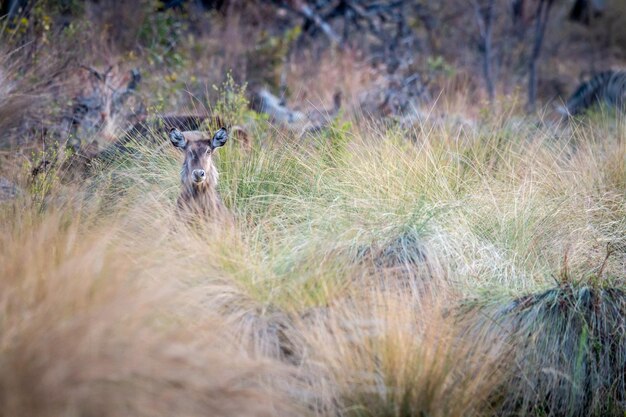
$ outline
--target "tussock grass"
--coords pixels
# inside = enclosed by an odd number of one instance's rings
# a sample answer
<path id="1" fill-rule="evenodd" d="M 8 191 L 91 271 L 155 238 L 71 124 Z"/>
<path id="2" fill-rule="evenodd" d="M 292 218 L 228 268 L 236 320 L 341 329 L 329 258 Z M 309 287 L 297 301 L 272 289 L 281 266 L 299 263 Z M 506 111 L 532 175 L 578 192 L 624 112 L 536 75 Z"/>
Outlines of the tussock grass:
<path id="1" fill-rule="evenodd" d="M 505 397 L 499 415 L 600 416 L 617 416 L 623 414 L 624 406 L 625 379 L 623 371 L 626 358 L 624 324 L 625 293 L 622 288 L 582 285 L 564 284 L 549 290 L 508 301 L 496 302 L 492 301 L 477 309 L 475 323 L 468 332 L 468 339 L 474 339 L 476 343 L 492 343 L 496 339 L 509 346 L 511 356 L 509 364 L 511 376 L 498 393 Z"/>
<path id="2" fill-rule="evenodd" d="M 565 128 L 543 128 L 505 114 L 462 129 L 433 120 L 411 128 L 347 119 L 323 133 L 299 138 L 256 119 L 251 151 L 230 142 L 216 154 L 221 195 L 235 219 L 234 225 L 177 218 L 175 207 L 182 155 L 170 145 L 164 132 L 150 131 L 94 162 L 79 176 L 62 176 L 42 196 L 28 194 L 0 206 L 0 280 L 2 316 L 0 406 L 10 415 L 71 415 L 84 412 L 142 415 L 199 415 L 213 409 L 215 415 L 390 415 L 481 416 L 514 411 L 607 412 L 624 409 L 618 395 L 621 346 L 603 342 L 619 332 L 624 272 L 626 149 L 618 129 L 600 138 L 592 126 L 572 125 Z M 556 394 L 541 398 L 515 376 L 521 363 L 528 364 L 528 379 Z M 483 300 L 463 323 L 450 309 L 466 298 Z M 576 286 L 551 289 L 567 258 L 567 276 L 587 277 Z M 532 293 L 528 307 L 503 308 L 500 300 L 517 300 Z M 581 352 L 585 372 L 570 367 Z M 549 366 L 557 369 L 556 377 L 545 376 Z M 598 311 L 587 308 L 598 303 L 607 307 Z M 605 261 L 607 244 L 613 253 Z"/>
<path id="3" fill-rule="evenodd" d="M 72 415 L 81 414 L 118 415 L 204 415 L 208 409 L 215 415 L 265 415 L 290 414 L 286 389 L 295 389 L 295 382 L 289 387 L 271 382 L 288 376 L 289 372 L 279 364 L 241 349 L 233 337 L 233 331 L 195 292 L 186 288 L 176 261 L 166 254 L 179 253 L 176 249 L 150 245 L 145 239 L 156 237 L 145 233 L 128 242 L 128 225 L 116 215 L 107 216 L 105 220 L 77 201 L 48 208 L 43 214 L 21 201 L 19 208 L 3 207 L 2 220 L 0 304 L 2 311 L 0 349 L 0 407 L 2 415 Z"/>
<path id="4" fill-rule="evenodd" d="M 480 103 L 471 72 L 452 77 L 433 109 L 395 120 L 372 120 L 365 109 L 352 109 L 377 80 L 368 58 L 352 50 L 304 51 L 293 54 L 282 51 L 290 41 L 263 32 L 272 10 L 242 1 L 244 9 L 203 17 L 189 9 L 193 36 L 177 25 L 176 12 L 151 13 L 156 5 L 142 2 L 112 11 L 102 1 L 74 11 L 93 27 L 77 21 L 49 30 L 35 18 L 27 23 L 40 31 L 35 42 L 0 52 L 0 129 L 3 133 L 0 174 L 24 190 L 0 201 L 0 416 L 395 416 L 569 416 L 625 414 L 624 309 L 626 266 L 626 126 L 621 115 L 597 113 L 561 125 L 519 114 L 523 102 L 513 95 L 487 106 Z M 87 94 L 90 74 L 70 64 L 79 63 L 103 69 L 113 64 L 113 80 L 132 66 L 141 67 L 144 78 L 138 90 L 149 117 L 192 113 L 219 115 L 226 124 L 243 125 L 252 138 L 251 150 L 232 140 L 216 153 L 220 194 L 234 218 L 233 224 L 176 217 L 182 155 L 150 121 L 94 158 L 73 158 L 48 144 L 70 140 L 60 122 L 75 96 Z M 246 91 L 234 79 L 254 83 L 268 77 L 286 82 L 288 102 L 308 109 L 326 107 L 338 85 L 349 103 L 325 130 L 299 137 L 247 109 Z M 88 140 L 107 146 L 125 126 L 124 117 L 112 118 Z M 22 142 L 43 151 L 28 168 Z M 269 67 L 260 69 L 251 64 L 264 61 L 264 39 L 273 51 Z M 109 25 L 132 18 L 134 25 Z"/>
<path id="5" fill-rule="evenodd" d="M 455 329 L 441 316 L 441 305 L 419 302 L 410 292 L 396 295 L 375 291 L 370 295 L 329 310 L 328 314 L 309 319 L 307 337 L 311 344 L 314 363 L 319 363 L 323 371 L 314 392 L 328 392 L 340 414 L 350 416 L 450 416 L 489 415 L 491 405 L 488 401 L 494 384 L 502 379 L 496 362 L 499 358 L 497 347 L 467 344 L 459 340 Z M 323 327 L 314 325 L 323 321 Z"/>

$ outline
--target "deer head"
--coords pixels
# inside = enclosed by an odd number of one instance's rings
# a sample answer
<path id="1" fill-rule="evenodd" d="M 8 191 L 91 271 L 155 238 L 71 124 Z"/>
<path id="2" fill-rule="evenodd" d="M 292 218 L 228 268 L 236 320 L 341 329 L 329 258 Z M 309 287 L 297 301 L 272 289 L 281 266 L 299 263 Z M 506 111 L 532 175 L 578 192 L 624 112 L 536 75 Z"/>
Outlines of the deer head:
<path id="1" fill-rule="evenodd" d="M 210 138 L 201 132 L 194 131 L 182 132 L 175 128 L 170 131 L 169 137 L 173 145 L 185 152 L 185 158 L 181 173 L 181 181 L 185 187 L 194 188 L 202 188 L 207 186 L 216 185 L 217 179 L 217 172 L 212 160 L 212 155 L 215 150 L 225 144 L 228 138 L 227 132 L 225 128 L 221 128 Z"/>

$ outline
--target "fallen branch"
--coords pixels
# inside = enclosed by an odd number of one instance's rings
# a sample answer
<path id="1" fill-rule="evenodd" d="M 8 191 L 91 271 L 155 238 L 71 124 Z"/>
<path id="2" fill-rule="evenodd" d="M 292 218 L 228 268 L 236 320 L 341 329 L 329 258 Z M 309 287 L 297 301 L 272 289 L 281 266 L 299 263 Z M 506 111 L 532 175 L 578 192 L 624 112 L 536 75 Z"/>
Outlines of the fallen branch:
<path id="1" fill-rule="evenodd" d="M 325 21 L 307 4 L 299 0 L 292 0 L 288 2 L 292 9 L 314 24 L 317 27 L 328 37 L 331 42 L 337 45 L 342 46 L 341 38 L 332 28 L 329 24 Z"/>
<path id="2" fill-rule="evenodd" d="M 306 118 L 306 117 L 303 113 L 290 109 L 283 104 L 281 100 L 266 89 L 260 89 L 255 95 L 253 102 L 253 106 L 255 110 L 261 113 L 267 114 L 273 122 L 275 122 L 286 125 L 303 122 Z"/>

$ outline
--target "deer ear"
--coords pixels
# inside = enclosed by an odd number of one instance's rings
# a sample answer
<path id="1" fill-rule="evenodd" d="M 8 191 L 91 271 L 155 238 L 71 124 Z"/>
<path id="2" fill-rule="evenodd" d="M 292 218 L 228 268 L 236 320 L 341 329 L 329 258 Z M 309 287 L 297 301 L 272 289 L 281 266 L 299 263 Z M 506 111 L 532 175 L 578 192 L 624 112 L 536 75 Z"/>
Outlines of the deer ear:
<path id="1" fill-rule="evenodd" d="M 187 141 L 181 131 L 175 128 L 174 128 L 170 131 L 169 136 L 170 140 L 172 144 L 176 147 L 183 149 L 187 146 Z"/>
<path id="2" fill-rule="evenodd" d="M 211 147 L 214 149 L 220 147 L 224 145 L 228 139 L 228 135 L 227 130 L 223 127 L 216 132 L 211 140 Z"/>

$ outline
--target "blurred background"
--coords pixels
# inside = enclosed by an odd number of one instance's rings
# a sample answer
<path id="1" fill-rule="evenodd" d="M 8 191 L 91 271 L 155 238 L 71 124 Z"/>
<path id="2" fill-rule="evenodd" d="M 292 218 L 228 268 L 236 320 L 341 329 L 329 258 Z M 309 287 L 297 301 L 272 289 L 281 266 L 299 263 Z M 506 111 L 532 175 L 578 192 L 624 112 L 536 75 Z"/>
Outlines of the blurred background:
<path id="1" fill-rule="evenodd" d="M 455 113 L 462 119 L 474 119 L 495 106 L 516 112 L 549 111 L 564 101 L 584 78 L 622 64 L 626 53 L 626 4 L 619 0 L 474 0 L 470 1 L 394 0 L 245 0 L 95 1 L 64 0 L 53 1 L 3 0 L 0 9 L 3 20 L 2 43 L 5 50 L 3 81 L 11 71 L 22 75 L 12 83 L 28 83 L 28 94 L 13 98 L 21 110 L 19 117 L 11 116 L 13 127 L 36 129 L 40 135 L 73 136 L 74 147 L 85 147 L 93 131 L 107 132 L 110 140 L 133 124 L 151 115 L 194 113 L 216 98 L 223 82 L 243 87 L 251 106 L 287 123 L 304 118 L 314 127 L 320 114 L 332 116 L 339 108 L 411 124 L 431 115 Z M 102 111 L 102 103 L 112 100 L 116 103 Z M 18 90 L 5 81 L 1 88 Z"/>

